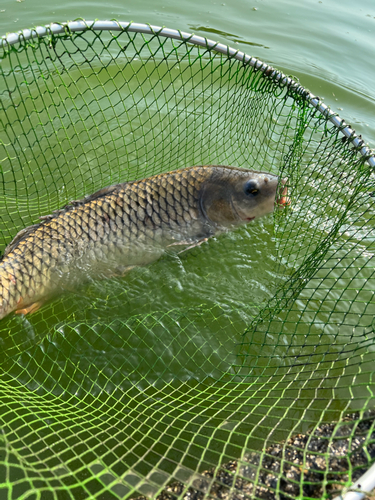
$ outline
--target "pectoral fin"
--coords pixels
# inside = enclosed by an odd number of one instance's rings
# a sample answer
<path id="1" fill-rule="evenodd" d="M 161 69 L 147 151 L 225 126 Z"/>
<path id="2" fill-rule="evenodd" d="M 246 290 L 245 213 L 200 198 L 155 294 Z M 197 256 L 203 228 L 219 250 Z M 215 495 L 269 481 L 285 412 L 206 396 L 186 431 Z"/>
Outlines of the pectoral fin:
<path id="1" fill-rule="evenodd" d="M 208 237 L 206 237 L 194 243 L 189 245 L 189 246 L 177 253 L 178 255 L 186 251 L 199 246 L 203 243 L 208 241 Z M 186 241 L 185 244 L 188 244 Z"/>
<path id="2" fill-rule="evenodd" d="M 191 241 L 179 241 L 177 242 L 172 243 L 168 245 L 167 244 L 167 248 L 175 246 L 182 246 L 191 244 Z"/>
<path id="3" fill-rule="evenodd" d="M 110 277 L 124 277 L 128 272 L 138 266 L 134 265 L 130 265 L 132 266 L 123 267 L 123 266 L 115 268 L 117 269 L 111 273 Z"/>

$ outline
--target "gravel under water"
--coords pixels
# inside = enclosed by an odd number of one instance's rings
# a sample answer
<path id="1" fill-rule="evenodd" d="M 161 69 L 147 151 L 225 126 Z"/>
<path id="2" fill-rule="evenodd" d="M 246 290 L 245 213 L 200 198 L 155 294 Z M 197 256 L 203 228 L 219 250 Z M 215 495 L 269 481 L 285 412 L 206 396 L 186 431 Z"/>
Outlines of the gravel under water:
<path id="1" fill-rule="evenodd" d="M 375 458 L 375 410 L 370 410 L 363 413 L 353 413 L 345 417 L 340 424 L 334 423 L 323 424 L 304 434 L 297 434 L 284 442 L 269 446 L 264 452 L 251 452 L 242 462 L 229 461 L 217 469 L 205 470 L 189 487 L 179 482 L 173 482 L 155 498 L 158 500 L 171 500 L 178 497 L 184 500 L 201 500 L 205 498 L 219 498 L 225 500 L 238 500 L 250 497 L 265 500 L 284 500 L 297 497 L 324 498 L 333 498 L 341 492 L 344 493 L 345 483 L 349 486 L 366 472 Z M 147 500 L 143 496 L 136 500 Z M 374 500 L 373 494 L 369 497 Z"/>

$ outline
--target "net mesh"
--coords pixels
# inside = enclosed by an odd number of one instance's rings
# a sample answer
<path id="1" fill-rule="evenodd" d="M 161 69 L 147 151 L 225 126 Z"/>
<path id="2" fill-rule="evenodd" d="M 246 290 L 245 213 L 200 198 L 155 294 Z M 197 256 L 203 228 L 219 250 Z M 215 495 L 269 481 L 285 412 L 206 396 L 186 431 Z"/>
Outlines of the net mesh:
<path id="1" fill-rule="evenodd" d="M 251 167 L 288 177 L 290 207 L 259 223 L 221 236 L 181 256 L 167 255 L 148 267 L 136 269 L 123 278 L 90 283 L 82 290 L 70 291 L 30 316 L 9 316 L 0 321 L 0 422 L 0 497 L 8 499 L 52 499 L 187 498 L 297 498 L 328 497 L 352 484 L 375 461 L 374 360 L 375 314 L 374 173 L 353 134 L 349 138 L 314 106 L 308 92 L 270 69 L 204 46 L 151 33 L 132 32 L 128 25 L 118 31 L 86 29 L 73 33 L 67 25 L 62 32 L 27 38 L 21 34 L 16 44 L 3 43 L 0 53 L 0 243 L 3 250 L 17 232 L 53 210 L 108 185 L 196 164 L 222 164 Z"/>

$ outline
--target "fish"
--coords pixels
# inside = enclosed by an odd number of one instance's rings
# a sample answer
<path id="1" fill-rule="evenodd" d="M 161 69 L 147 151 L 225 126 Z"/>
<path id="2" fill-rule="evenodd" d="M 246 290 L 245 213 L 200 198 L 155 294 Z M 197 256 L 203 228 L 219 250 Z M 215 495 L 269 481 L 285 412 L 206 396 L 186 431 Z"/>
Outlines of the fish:
<path id="1" fill-rule="evenodd" d="M 83 282 L 91 278 L 106 278 L 125 275 L 132 267 L 145 265 L 156 260 L 169 248 L 185 246 L 185 250 L 198 245 L 215 235 L 251 221 L 273 211 L 275 206 L 287 204 L 285 181 L 272 174 L 238 167 L 217 165 L 207 165 L 182 168 L 143 179 L 109 186 L 79 200 L 75 200 L 49 215 L 40 217 L 40 222 L 21 230 L 6 248 L 0 263 L 0 320 L 11 313 L 25 314 L 34 312 L 50 298 L 64 290 L 74 290 Z"/>

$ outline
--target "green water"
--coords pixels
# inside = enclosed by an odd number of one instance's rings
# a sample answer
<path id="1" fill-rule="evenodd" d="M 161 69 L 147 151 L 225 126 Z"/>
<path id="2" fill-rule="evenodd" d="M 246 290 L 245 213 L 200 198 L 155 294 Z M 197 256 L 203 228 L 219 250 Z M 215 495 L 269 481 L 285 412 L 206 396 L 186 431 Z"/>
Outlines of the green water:
<path id="1" fill-rule="evenodd" d="M 375 7 L 372 0 L 365 0 L 358 6 L 349 0 L 253 0 L 234 0 L 230 2 L 215 0 L 176 2 L 168 0 L 156 4 L 152 1 L 126 2 L 113 0 L 104 4 L 96 0 L 77 3 L 71 0 L 53 6 L 46 0 L 22 1 L 2 0 L 0 8 L 0 32 L 4 34 L 33 26 L 47 24 L 53 21 L 60 22 L 81 17 L 88 19 L 116 19 L 164 26 L 198 34 L 227 44 L 261 59 L 290 74 L 298 76 L 304 86 L 324 99 L 374 145 L 375 139 L 375 99 L 373 82 L 375 71 L 371 62 L 374 47 Z"/>
<path id="2" fill-rule="evenodd" d="M 374 305 L 373 290 L 363 283 L 373 276 L 372 254 L 374 215 L 366 190 L 372 184 L 356 184 L 357 194 L 369 208 L 364 221 L 353 209 L 347 216 L 348 231 L 330 247 L 323 267 L 291 307 L 290 313 L 276 312 L 283 322 L 270 321 L 251 335 L 247 327 L 259 311 L 321 240 L 327 237 L 353 193 L 350 183 L 338 179 L 339 189 L 320 190 L 331 169 L 329 163 L 317 173 L 303 164 L 294 179 L 304 185 L 288 221 L 293 221 L 293 233 L 280 221 L 277 235 L 272 216 L 220 237 L 181 255 L 170 252 L 148 267 L 136 269 L 120 279 L 97 282 L 66 293 L 30 317 L 10 317 L 2 320 L 3 393 L 9 400 L 5 436 L 16 443 L 7 456 L 10 463 L 22 463 L 67 479 L 73 471 L 81 481 L 95 473 L 107 484 L 120 475 L 125 481 L 117 494 L 126 495 L 130 486 L 150 495 L 172 475 L 186 481 L 193 472 L 242 455 L 245 442 L 247 449 L 261 449 L 266 439 L 284 440 L 291 432 L 307 431 L 320 419 L 330 421 L 344 411 L 370 405 Z M 42 105 L 35 96 L 44 93 L 40 79 L 24 88 L 27 99 L 11 119 L 25 119 L 22 131 L 15 122 L 13 134 L 19 139 L 8 160 L 3 162 L 7 190 L 0 194 L 4 246 L 17 230 L 37 220 L 38 215 L 106 185 L 162 170 L 206 161 L 251 164 L 242 141 L 232 137 L 233 148 L 226 149 L 219 140 L 225 130 L 215 98 L 220 86 L 214 87 L 210 112 L 218 124 L 214 138 L 204 134 L 209 122 L 200 84 L 209 71 L 193 76 L 187 92 L 162 92 L 171 82 L 179 88 L 184 67 L 172 68 L 168 73 L 154 74 L 152 68 L 138 72 L 138 81 L 112 67 L 89 77 L 86 69 L 45 80 L 45 87 L 51 90 L 62 77 L 69 85 L 61 103 L 45 96 L 45 104 L 54 118 L 38 120 L 34 110 Z M 193 32 L 229 44 L 300 78 L 302 84 L 324 99 L 374 146 L 375 142 L 374 67 L 370 65 L 375 25 L 375 9 L 369 0 L 358 9 L 350 2 L 291 2 L 277 1 L 191 2 L 137 3 L 65 3 L 52 9 L 48 2 L 1 0 L 0 27 L 3 33 L 39 24 L 82 17 L 147 22 Z M 238 102 L 237 116 L 242 134 L 257 147 L 253 128 L 240 117 L 242 102 Z M 139 81 L 148 90 L 143 111 L 134 105 L 141 96 Z M 189 136 L 189 116 L 195 111 L 195 140 Z M 101 117 L 116 113 L 109 129 L 102 126 Z M 266 160 L 259 168 L 277 170 L 280 164 Z M 152 119 L 159 97 L 159 112 L 169 120 Z M 343 271 L 345 260 L 355 262 L 351 269 Z M 274 121 L 282 125 L 284 119 L 275 112 Z M 313 148 L 304 156 L 314 163 Z M 13 168 L 15 158 L 21 158 L 18 169 Z M 0 137 L 5 143 L 9 140 L 1 129 Z M 106 94 L 96 86 L 105 82 Z M 89 113 L 81 104 L 90 102 Z M 86 453 L 87 441 L 94 454 Z M 224 81 L 231 88 L 230 74 Z"/>

